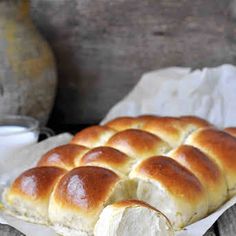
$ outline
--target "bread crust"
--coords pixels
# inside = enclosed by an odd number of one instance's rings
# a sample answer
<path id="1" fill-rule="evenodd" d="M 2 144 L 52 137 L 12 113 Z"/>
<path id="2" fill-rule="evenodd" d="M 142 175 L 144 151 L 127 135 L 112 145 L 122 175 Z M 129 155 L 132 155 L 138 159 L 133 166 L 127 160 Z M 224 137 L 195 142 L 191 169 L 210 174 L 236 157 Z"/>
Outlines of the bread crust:
<path id="1" fill-rule="evenodd" d="M 55 166 L 67 169 L 68 170 L 75 168 L 78 161 L 85 153 L 89 151 L 89 149 L 83 146 L 74 144 L 65 144 L 67 145 L 62 145 L 55 148 L 49 151 L 43 155 L 39 161 L 38 160 L 37 166 Z"/>
<path id="2" fill-rule="evenodd" d="M 97 126 L 92 126 L 84 129 L 76 134 L 72 139 L 70 143 L 75 144 L 81 145 L 86 147 L 91 148 L 104 145 L 110 137 L 114 135 L 117 132 L 109 127 L 96 125 Z"/>
<path id="3" fill-rule="evenodd" d="M 122 131 L 117 133 L 109 139 L 106 145 L 117 149 L 136 159 L 142 159 L 147 158 L 154 155 L 162 154 L 166 152 L 170 149 L 169 145 L 162 140 L 158 137 L 157 136 L 147 132 L 136 129 L 127 129 L 129 130 Z"/>

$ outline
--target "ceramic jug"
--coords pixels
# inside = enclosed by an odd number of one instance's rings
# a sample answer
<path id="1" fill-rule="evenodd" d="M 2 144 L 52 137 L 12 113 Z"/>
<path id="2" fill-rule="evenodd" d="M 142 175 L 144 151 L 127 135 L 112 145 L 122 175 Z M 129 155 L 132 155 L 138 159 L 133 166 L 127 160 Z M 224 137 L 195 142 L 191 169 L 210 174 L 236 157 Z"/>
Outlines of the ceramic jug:
<path id="1" fill-rule="evenodd" d="M 30 16 L 30 4 L 29 0 L 0 0 L 0 115 L 7 114 L 19 114 L 32 116 L 40 120 L 42 124 L 45 124 L 47 120 L 53 105 L 55 95 L 56 83 L 56 70 L 54 58 L 51 50 L 48 44 L 39 33 L 33 23 Z"/>

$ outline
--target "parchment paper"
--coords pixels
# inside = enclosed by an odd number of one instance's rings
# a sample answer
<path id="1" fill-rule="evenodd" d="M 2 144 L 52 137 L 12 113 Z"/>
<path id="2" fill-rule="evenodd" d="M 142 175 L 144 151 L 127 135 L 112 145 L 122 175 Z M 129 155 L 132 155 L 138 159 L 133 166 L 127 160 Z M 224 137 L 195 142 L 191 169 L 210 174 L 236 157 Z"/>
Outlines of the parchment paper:
<path id="1" fill-rule="evenodd" d="M 231 65 L 223 65 L 215 68 L 205 68 L 201 70 L 195 70 L 191 72 L 190 68 L 173 67 L 155 71 L 144 74 L 139 82 L 127 96 L 110 110 L 102 123 L 118 116 L 125 115 L 156 114 L 169 116 L 188 115 L 196 115 L 205 118 L 219 127 L 223 127 L 236 125 L 236 67 Z"/>
<path id="2" fill-rule="evenodd" d="M 173 67 L 151 72 L 144 75 L 132 91 L 120 102 L 114 106 L 102 122 L 102 123 L 120 115 L 138 115 L 147 113 L 151 114 L 168 115 L 197 115 L 207 119 L 219 127 L 231 126 L 232 125 L 236 126 L 236 67 L 229 65 L 224 65 L 216 68 L 205 68 L 202 70 L 196 70 L 191 72 L 190 68 Z M 66 143 L 71 139 L 71 135 L 67 134 L 61 134 L 34 145 L 18 153 L 10 159 L 5 160 L 0 157 L 0 195 L 4 186 L 10 183 L 18 175 L 23 171 L 35 165 L 41 155 L 53 147 Z M 0 223 L 8 224 L 16 228 L 28 236 L 56 236 L 56 233 L 48 227 L 35 224 L 28 223 L 10 216 L 6 215 L 0 209 Z M 236 197 L 234 197 L 215 212 L 207 217 L 189 226 L 184 230 L 175 234 L 179 236 L 200 236 L 204 234 L 218 218 L 223 212 L 236 203 Z"/>

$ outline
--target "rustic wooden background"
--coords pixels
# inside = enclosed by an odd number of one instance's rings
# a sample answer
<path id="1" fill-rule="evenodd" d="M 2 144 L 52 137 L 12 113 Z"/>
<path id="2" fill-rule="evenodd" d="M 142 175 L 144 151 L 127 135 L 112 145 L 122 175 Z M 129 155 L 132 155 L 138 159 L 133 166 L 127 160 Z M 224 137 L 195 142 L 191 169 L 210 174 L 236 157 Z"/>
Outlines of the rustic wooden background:
<path id="1" fill-rule="evenodd" d="M 78 124 L 98 122 L 106 113 L 110 107 L 122 98 L 134 85 L 139 79 L 143 72 L 169 66 L 189 66 L 193 67 L 214 66 L 224 63 L 236 63 L 236 1 L 228 0 L 118 0 L 32 0 L 32 16 L 39 29 L 49 42 L 57 58 L 59 82 L 57 98 L 51 121 L 63 124 Z"/>

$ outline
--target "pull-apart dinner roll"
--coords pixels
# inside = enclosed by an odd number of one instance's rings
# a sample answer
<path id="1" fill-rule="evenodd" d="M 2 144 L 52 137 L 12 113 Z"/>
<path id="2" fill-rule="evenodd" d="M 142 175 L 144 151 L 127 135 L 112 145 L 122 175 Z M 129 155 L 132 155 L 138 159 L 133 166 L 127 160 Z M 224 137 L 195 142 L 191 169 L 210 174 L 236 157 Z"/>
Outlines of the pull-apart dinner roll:
<path id="1" fill-rule="evenodd" d="M 183 121 L 189 125 L 192 130 L 193 131 L 200 128 L 209 127 L 213 126 L 213 125 L 204 119 L 196 116 L 182 116 L 181 115 L 180 120 Z"/>
<path id="2" fill-rule="evenodd" d="M 154 120 L 160 116 L 152 115 L 141 115 L 137 117 L 125 116 L 116 118 L 106 123 L 105 126 L 107 126 L 115 130 L 120 131 L 126 130 L 129 129 L 140 129 L 142 130 L 145 123 L 151 121 L 149 120 Z"/>
<path id="3" fill-rule="evenodd" d="M 141 124 L 140 123 L 141 130 L 142 128 L 142 127 L 145 123 L 150 121 L 151 120 L 155 120 L 155 119 L 160 117 L 160 116 L 148 114 L 144 115 L 141 115 L 137 117 L 137 118 Z"/>
<path id="4" fill-rule="evenodd" d="M 179 229 L 204 217 L 208 211 L 208 196 L 205 189 L 195 175 L 194 175 L 184 167 L 174 160 L 168 157 L 160 156 L 156 156 L 147 159 L 138 164 L 130 174 L 130 176 L 137 184 L 137 198 L 144 201 L 153 206 L 165 214 L 171 222 L 175 229 Z"/>
<path id="5" fill-rule="evenodd" d="M 65 170 L 57 167 L 35 167 L 24 172 L 13 182 L 9 189 L 6 189 L 3 195 L 3 199 L 4 203 L 10 214 L 22 219 L 30 222 L 44 224 L 48 224 L 48 209 L 49 199 L 55 185 L 59 180 L 65 173 Z"/>
<path id="6" fill-rule="evenodd" d="M 223 171 L 226 178 L 228 189 L 229 197 L 233 196 L 236 192 L 236 139 L 232 136 L 226 133 L 227 132 L 220 131 L 216 129 L 210 128 L 205 128 L 196 131 L 190 135 L 185 143 L 196 147 L 206 154 L 210 158 L 215 161 L 218 165 Z"/>
<path id="7" fill-rule="evenodd" d="M 45 153 L 39 161 L 37 165 L 38 166 L 55 166 L 63 168 L 69 170 L 77 166 L 76 165 L 80 159 L 89 149 L 83 146 L 72 144 L 65 144 L 67 145 L 62 145 L 55 148 Z"/>
<path id="8" fill-rule="evenodd" d="M 224 131 L 235 137 L 236 137 L 236 127 L 228 127 L 224 129 Z"/>
<path id="9" fill-rule="evenodd" d="M 123 117 L 119 117 L 112 120 L 106 123 L 105 126 L 106 126 L 118 131 L 122 131 L 128 129 L 139 129 L 141 125 L 139 120 L 138 119 L 134 117 L 125 116 Z"/>
<path id="10" fill-rule="evenodd" d="M 129 156 L 134 158 L 138 160 L 144 159 L 154 155 L 160 155 L 165 153 L 170 149 L 169 145 L 158 137 L 150 133 L 143 131 L 135 129 L 127 129 L 129 130 L 122 131 L 117 133 L 109 139 L 106 145 L 112 147 L 121 151 L 125 153 Z"/>
<path id="11" fill-rule="evenodd" d="M 93 147 L 103 146 L 108 140 L 108 139 L 116 133 L 116 131 L 108 127 L 104 126 L 100 126 L 96 125 L 98 126 L 92 126 L 84 129 L 76 134 L 72 139 L 70 143 L 80 145 L 85 146 L 89 148 L 95 148 Z"/>
<path id="12" fill-rule="evenodd" d="M 143 202 L 135 200 L 127 200 L 125 201 L 118 202 L 108 206 L 103 210 L 95 227 L 94 236 L 150 236 L 173 236 L 174 234 L 172 227 L 168 219 L 159 211 L 153 207 Z"/>
<path id="13" fill-rule="evenodd" d="M 182 143 L 185 138 L 189 133 L 191 129 L 191 127 L 185 122 L 178 118 L 170 117 L 157 117 L 154 119 L 152 118 L 148 121 L 147 119 L 146 121 L 142 128 L 142 129 L 158 136 L 166 142 L 172 147 L 176 147 Z"/>
<path id="14" fill-rule="evenodd" d="M 99 147 L 92 149 L 88 152 L 77 162 L 77 166 L 83 166 L 87 165 L 92 166 L 98 166 L 106 168 L 111 170 L 120 175 L 127 175 L 129 172 L 131 168 L 134 163 L 134 160 L 118 150 L 115 149 L 110 147 L 102 146 L 104 147 Z"/>
<path id="15" fill-rule="evenodd" d="M 93 234 L 93 229 L 101 211 L 108 204 L 118 200 L 123 200 L 127 198 L 125 190 L 122 185 L 122 181 L 118 175 L 107 169 L 99 167 L 89 166 L 85 166 L 81 167 L 78 167 L 72 170 L 62 177 L 52 193 L 49 206 L 49 217 L 54 229 L 61 235 L 69 236 L 74 235 L 85 236 Z"/>
<path id="16" fill-rule="evenodd" d="M 209 158 L 202 152 L 198 149 L 194 147 L 186 145 L 182 145 L 171 152 L 167 154 L 169 156 L 185 167 L 197 177 L 205 188 L 208 193 L 209 201 L 209 212 L 216 210 L 227 198 L 227 186 L 224 174 L 215 162 Z"/>

